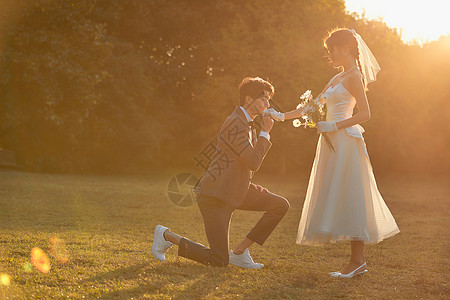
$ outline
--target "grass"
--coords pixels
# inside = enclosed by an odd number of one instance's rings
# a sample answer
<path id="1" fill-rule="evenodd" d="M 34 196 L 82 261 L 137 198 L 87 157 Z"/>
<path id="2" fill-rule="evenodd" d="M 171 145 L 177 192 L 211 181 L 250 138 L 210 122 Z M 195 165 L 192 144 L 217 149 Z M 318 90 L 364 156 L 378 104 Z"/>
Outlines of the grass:
<path id="1" fill-rule="evenodd" d="M 449 229 L 450 191 L 448 177 L 433 177 L 389 176 L 378 178 L 378 185 L 400 228 L 401 233 L 376 245 L 366 247 L 366 257 L 370 271 L 365 275 L 349 280 L 336 279 L 328 276 L 328 272 L 341 269 L 347 262 L 349 255 L 349 244 L 341 243 L 319 247 L 299 246 L 294 243 L 308 178 L 303 177 L 279 178 L 257 177 L 255 181 L 288 198 L 292 208 L 263 246 L 254 245 L 251 251 L 255 261 L 264 263 L 266 267 L 261 270 L 246 270 L 231 266 L 224 268 L 210 268 L 177 256 L 176 246 L 167 252 L 168 261 L 162 263 L 152 258 L 150 252 L 155 224 L 163 224 L 180 234 L 207 245 L 201 215 L 197 206 L 182 208 L 171 203 L 166 195 L 167 184 L 173 174 L 160 174 L 156 176 L 87 176 L 36 174 L 2 170 L 0 174 L 0 273 L 7 273 L 11 279 L 11 286 L 0 286 L 0 298 L 31 298 L 178 299 L 220 298 L 271 299 L 327 299 L 334 298 L 423 299 L 427 298 L 446 299 L 449 294 Z M 54 235 L 64 240 L 70 255 L 69 263 L 61 264 L 51 258 L 52 269 L 47 275 L 35 270 L 26 273 L 22 266 L 30 261 L 31 247 L 39 247 L 48 253 L 48 241 Z M 237 211 L 233 215 L 230 236 L 231 246 L 235 246 L 257 221 L 262 213 Z"/>

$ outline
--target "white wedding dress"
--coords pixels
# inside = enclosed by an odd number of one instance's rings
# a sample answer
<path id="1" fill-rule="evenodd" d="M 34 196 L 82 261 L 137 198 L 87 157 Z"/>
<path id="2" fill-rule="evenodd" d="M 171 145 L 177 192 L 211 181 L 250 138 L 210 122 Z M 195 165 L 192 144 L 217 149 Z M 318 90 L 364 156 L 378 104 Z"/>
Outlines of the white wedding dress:
<path id="1" fill-rule="evenodd" d="M 393 217 L 378 190 L 362 134 L 364 130 L 359 124 L 347 128 L 327 133 L 336 152 L 332 151 L 321 134 L 318 142 L 315 159 L 310 177 L 297 235 L 297 244 L 319 245 L 328 242 L 356 240 L 362 240 L 366 244 L 377 243 L 398 233 L 399 229 Z M 334 86 L 330 86 L 323 94 L 327 103 L 327 121 L 340 121 L 351 118 L 356 100 L 340 82 Z"/>

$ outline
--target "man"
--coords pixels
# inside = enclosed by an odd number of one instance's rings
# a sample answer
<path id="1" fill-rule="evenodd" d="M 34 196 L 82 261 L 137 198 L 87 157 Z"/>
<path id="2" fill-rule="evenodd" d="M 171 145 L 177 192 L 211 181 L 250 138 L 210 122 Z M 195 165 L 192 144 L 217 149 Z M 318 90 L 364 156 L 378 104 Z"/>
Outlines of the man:
<path id="1" fill-rule="evenodd" d="M 165 251 L 175 244 L 179 246 L 178 255 L 207 265 L 224 267 L 231 264 L 245 268 L 259 269 L 265 265 L 259 263 L 255 263 L 249 253 L 249 247 L 254 243 L 262 245 L 287 212 L 289 208 L 289 202 L 284 198 L 269 191 L 265 188 L 251 182 L 252 176 L 259 168 L 271 145 L 269 133 L 273 126 L 273 121 L 269 115 L 263 115 L 264 111 L 270 106 L 269 101 L 274 93 L 274 88 L 269 82 L 257 77 L 255 78 L 244 78 L 239 87 L 240 93 L 240 104 L 223 124 L 217 141 L 216 154 L 202 177 L 199 181 L 195 190 L 198 195 L 197 201 L 202 215 L 209 244 L 209 248 L 178 235 L 162 225 L 158 225 L 155 230 L 152 248 L 152 253 L 157 260 L 165 261 Z M 229 227 L 232 214 L 235 209 L 266 212 L 242 241 L 233 250 L 229 252 Z M 256 131 L 251 129 L 250 125 L 257 115 L 262 115 L 261 131 L 257 139 Z"/>

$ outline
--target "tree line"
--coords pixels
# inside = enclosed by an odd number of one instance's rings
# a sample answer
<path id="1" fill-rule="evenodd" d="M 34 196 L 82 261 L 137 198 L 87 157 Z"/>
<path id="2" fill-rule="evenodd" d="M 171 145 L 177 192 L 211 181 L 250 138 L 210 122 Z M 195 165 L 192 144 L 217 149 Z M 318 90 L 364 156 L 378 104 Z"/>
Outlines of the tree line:
<path id="1" fill-rule="evenodd" d="M 328 30 L 338 26 L 352 28 L 361 34 L 377 58 L 382 68 L 377 81 L 369 86 L 368 98 L 373 118 L 362 126 L 366 129 L 365 137 L 374 169 L 379 172 L 413 172 L 440 173 L 450 171 L 450 164 L 445 154 L 449 146 L 448 108 L 450 63 L 446 57 L 450 48 L 449 36 L 422 46 L 404 44 L 399 33 L 380 21 L 372 21 L 345 13 L 344 1 L 338 0 L 225 1 L 103 0 L 4 0 L 0 12 L 0 147 L 15 151 L 19 161 L 28 170 L 51 172 L 139 173 L 166 167 L 195 168 L 195 158 L 217 135 L 222 123 L 238 103 L 238 84 L 245 76 L 260 76 L 272 82 L 276 88 L 273 105 L 284 111 L 293 109 L 299 102 L 299 96 L 308 88 L 316 95 L 337 71 L 328 62 L 322 40 Z M 272 133 L 273 146 L 263 168 L 282 172 L 310 172 L 318 135 L 312 130 L 294 128 L 290 122 L 276 123 Z"/>

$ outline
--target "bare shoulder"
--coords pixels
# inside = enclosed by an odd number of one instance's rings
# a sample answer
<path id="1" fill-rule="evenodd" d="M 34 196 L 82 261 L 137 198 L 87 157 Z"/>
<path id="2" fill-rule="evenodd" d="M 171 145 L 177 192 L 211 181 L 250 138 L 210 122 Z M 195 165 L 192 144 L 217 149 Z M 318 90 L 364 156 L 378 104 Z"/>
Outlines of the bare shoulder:
<path id="1" fill-rule="evenodd" d="M 360 70 L 355 70 L 349 74 L 347 79 L 350 85 L 361 84 L 362 86 L 362 74 L 358 71 Z"/>
<path id="2" fill-rule="evenodd" d="M 357 70 L 354 70 L 356 71 L 350 73 L 347 77 L 344 84 L 351 94 L 355 95 L 364 91 L 364 86 L 362 78 L 362 74 Z"/>

